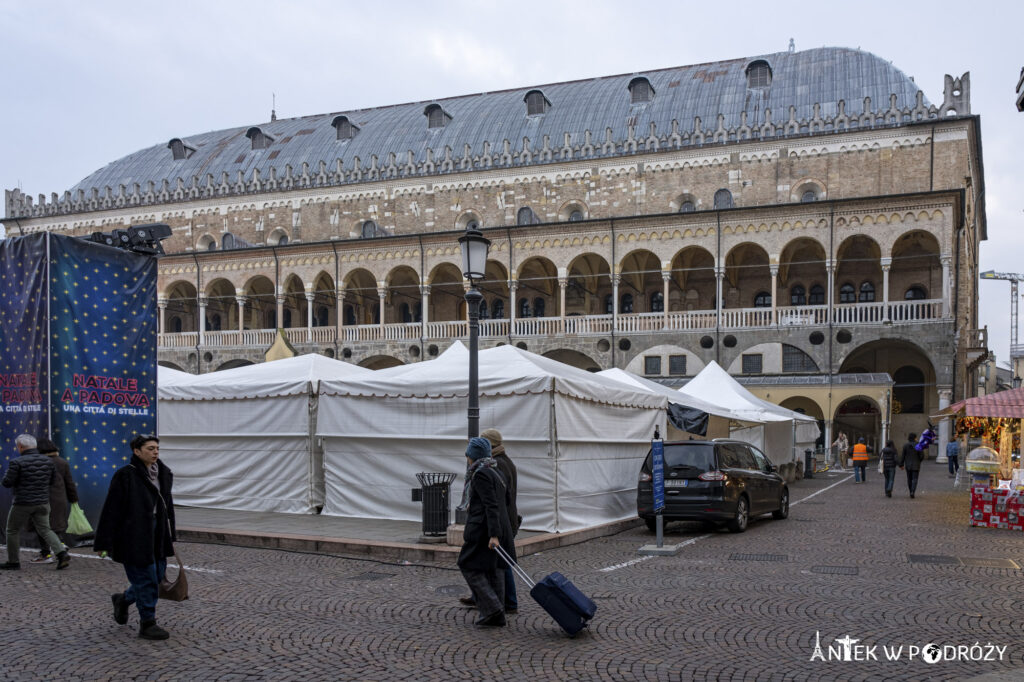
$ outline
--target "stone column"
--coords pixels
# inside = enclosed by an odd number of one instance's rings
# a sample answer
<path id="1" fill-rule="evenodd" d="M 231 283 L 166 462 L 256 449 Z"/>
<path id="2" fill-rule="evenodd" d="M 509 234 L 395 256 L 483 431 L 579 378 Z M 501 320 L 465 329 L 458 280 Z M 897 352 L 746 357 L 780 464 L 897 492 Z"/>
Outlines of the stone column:
<path id="1" fill-rule="evenodd" d="M 383 339 L 384 335 L 385 313 L 385 305 L 388 289 L 385 282 L 378 282 L 377 292 L 379 297 L 379 338 Z"/>
<path id="2" fill-rule="evenodd" d="M 830 323 L 834 322 L 834 296 L 835 288 L 834 286 L 836 270 L 835 261 L 830 258 L 826 260 L 827 280 L 827 302 L 828 306 L 827 310 L 828 320 Z"/>
<path id="3" fill-rule="evenodd" d="M 771 325 L 778 325 L 777 303 L 778 285 L 779 266 L 777 265 L 770 265 L 770 272 L 771 286 L 770 290 L 771 298 Z"/>
<path id="4" fill-rule="evenodd" d="M 247 299 L 242 289 L 236 289 L 236 303 L 238 307 L 238 329 L 240 336 L 244 329 L 244 312 Z M 239 343 L 241 343 L 241 339 L 239 339 Z"/>
<path id="5" fill-rule="evenodd" d="M 200 294 L 198 297 L 198 313 L 199 317 L 198 322 L 198 333 L 199 345 L 205 345 L 204 338 L 206 327 L 206 310 L 208 299 L 206 295 Z"/>
<path id="6" fill-rule="evenodd" d="M 715 268 L 716 284 L 716 324 L 719 329 L 722 325 L 723 293 L 723 281 L 725 273 L 724 267 L 718 264 Z"/>
<path id="7" fill-rule="evenodd" d="M 312 325 L 313 327 L 313 303 L 315 298 L 315 294 L 312 290 L 312 285 L 307 285 L 305 295 L 307 303 L 307 342 L 311 343 L 313 340 Z"/>
<path id="8" fill-rule="evenodd" d="M 943 463 L 948 461 L 946 453 L 946 447 L 950 440 L 950 434 L 951 418 L 943 418 L 940 422 L 938 428 L 938 455 L 936 458 L 936 463 Z M 939 385 L 938 392 L 939 401 L 938 405 L 940 410 L 944 409 L 950 405 L 952 401 L 952 386 L 946 385 Z M 963 460 L 959 463 L 963 466 Z"/>
<path id="9" fill-rule="evenodd" d="M 516 331 L 517 303 L 518 282 L 514 279 L 509 279 L 508 283 L 510 298 L 510 304 L 509 321 L 510 319 L 509 333 L 510 337 L 516 335 Z"/>
<path id="10" fill-rule="evenodd" d="M 284 305 L 286 297 L 282 292 L 283 291 L 279 286 L 276 298 L 276 327 L 280 329 L 284 327 L 284 318 L 283 320 Z"/>
<path id="11" fill-rule="evenodd" d="M 160 336 L 165 333 L 165 316 L 168 300 L 166 297 L 158 297 L 157 302 L 159 312 L 158 327 Z"/>
<path id="12" fill-rule="evenodd" d="M 427 338 L 426 328 L 429 321 L 429 305 L 431 290 L 431 286 L 423 283 L 420 288 L 421 298 L 421 316 L 423 328 L 423 334 L 424 338 Z"/>
<path id="13" fill-rule="evenodd" d="M 567 277 L 561 276 L 558 277 L 559 293 L 560 331 L 564 334 L 566 330 L 565 316 L 565 307 L 567 283 Z"/>
<path id="14" fill-rule="evenodd" d="M 669 312 L 669 295 L 671 276 L 671 263 L 668 263 L 669 269 L 665 269 L 665 263 L 663 263 L 661 275 L 663 280 L 663 329 L 669 329 L 669 323 L 668 314 Z"/>
<path id="15" fill-rule="evenodd" d="M 883 283 L 882 287 L 883 291 L 883 323 L 890 322 L 889 297 L 889 277 L 892 261 L 892 257 L 882 257 L 880 261 L 883 274 Z"/>
<path id="16" fill-rule="evenodd" d="M 619 285 L 621 276 L 617 271 L 612 277 L 612 281 L 613 313 L 612 327 L 613 333 L 618 331 Z"/>
<path id="17" fill-rule="evenodd" d="M 943 318 L 949 318 L 951 314 L 951 299 L 950 267 L 952 260 L 952 255 L 946 254 L 940 257 L 942 268 L 942 314 Z"/>
<path id="18" fill-rule="evenodd" d="M 342 329 L 344 325 L 344 311 L 345 289 L 343 285 L 336 288 L 336 339 L 340 341 L 343 338 Z"/>

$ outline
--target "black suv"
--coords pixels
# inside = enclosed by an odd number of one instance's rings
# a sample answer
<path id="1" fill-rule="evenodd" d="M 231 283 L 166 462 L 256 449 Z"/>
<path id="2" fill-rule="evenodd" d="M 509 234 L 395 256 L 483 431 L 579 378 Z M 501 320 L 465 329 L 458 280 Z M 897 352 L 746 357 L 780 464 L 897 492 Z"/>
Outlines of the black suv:
<path id="1" fill-rule="evenodd" d="M 771 512 L 775 519 L 786 519 L 789 512 L 789 490 L 784 480 L 760 450 L 746 442 L 716 438 L 712 441 L 694 440 L 664 443 L 665 507 L 662 515 L 666 522 L 677 520 L 700 520 L 725 523 L 731 532 L 745 531 L 750 517 Z M 653 506 L 651 452 L 647 453 L 638 478 L 637 512 L 651 530 L 655 530 L 656 522 Z"/>

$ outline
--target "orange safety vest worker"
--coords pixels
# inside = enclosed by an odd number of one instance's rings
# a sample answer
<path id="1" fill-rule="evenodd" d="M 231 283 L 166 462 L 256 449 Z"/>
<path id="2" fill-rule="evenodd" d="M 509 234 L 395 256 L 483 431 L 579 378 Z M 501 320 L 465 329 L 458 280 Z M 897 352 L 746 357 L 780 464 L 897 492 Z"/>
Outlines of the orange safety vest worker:
<path id="1" fill-rule="evenodd" d="M 852 453 L 852 459 L 855 461 L 868 461 L 868 449 L 866 445 L 862 443 L 857 443 L 859 444 L 854 445 Z"/>

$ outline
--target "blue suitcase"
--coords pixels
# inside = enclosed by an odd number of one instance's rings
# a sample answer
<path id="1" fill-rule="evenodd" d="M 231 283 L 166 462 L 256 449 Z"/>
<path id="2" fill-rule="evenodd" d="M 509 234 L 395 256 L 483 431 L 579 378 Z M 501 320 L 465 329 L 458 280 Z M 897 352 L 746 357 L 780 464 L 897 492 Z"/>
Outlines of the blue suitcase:
<path id="1" fill-rule="evenodd" d="M 569 579 L 557 572 L 551 573 L 536 584 L 531 577 L 498 546 L 497 551 L 513 570 L 530 588 L 530 595 L 570 636 L 574 636 L 587 626 L 596 612 L 596 604 L 579 590 Z"/>

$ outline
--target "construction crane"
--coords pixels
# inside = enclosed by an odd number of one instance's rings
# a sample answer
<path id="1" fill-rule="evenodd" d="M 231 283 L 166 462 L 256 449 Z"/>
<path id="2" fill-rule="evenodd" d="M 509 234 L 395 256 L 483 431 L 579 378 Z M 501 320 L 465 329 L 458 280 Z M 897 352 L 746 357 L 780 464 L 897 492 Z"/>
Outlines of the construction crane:
<path id="1" fill-rule="evenodd" d="M 1024 274 L 995 272 L 990 270 L 979 274 L 980 279 L 995 280 L 1005 280 L 1010 282 L 1011 288 L 1010 344 L 1010 353 L 1012 359 L 1014 353 L 1019 350 L 1018 341 L 1018 282 L 1024 282 Z"/>

